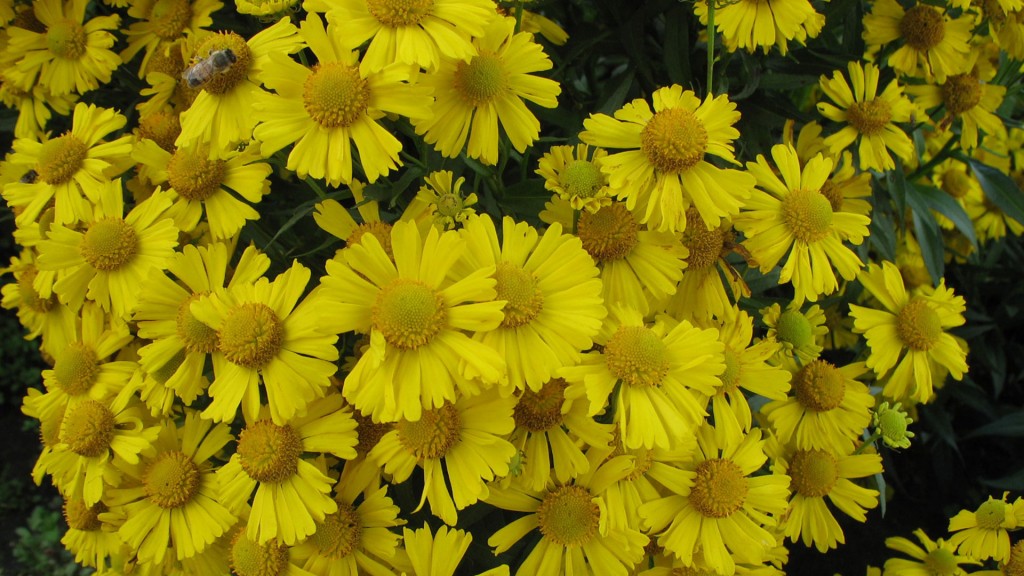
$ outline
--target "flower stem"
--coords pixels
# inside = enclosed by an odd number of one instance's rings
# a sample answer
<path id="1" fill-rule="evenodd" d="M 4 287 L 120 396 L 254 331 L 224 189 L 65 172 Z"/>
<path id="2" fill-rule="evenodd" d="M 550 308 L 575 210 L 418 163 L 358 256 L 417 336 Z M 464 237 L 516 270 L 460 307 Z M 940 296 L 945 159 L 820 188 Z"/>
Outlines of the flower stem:
<path id="1" fill-rule="evenodd" d="M 707 89 L 706 93 L 709 97 L 713 95 L 713 71 L 715 55 L 714 56 L 715 36 L 715 24 L 714 20 L 715 12 L 715 4 L 716 0 L 706 0 L 708 9 L 707 30 Z"/>

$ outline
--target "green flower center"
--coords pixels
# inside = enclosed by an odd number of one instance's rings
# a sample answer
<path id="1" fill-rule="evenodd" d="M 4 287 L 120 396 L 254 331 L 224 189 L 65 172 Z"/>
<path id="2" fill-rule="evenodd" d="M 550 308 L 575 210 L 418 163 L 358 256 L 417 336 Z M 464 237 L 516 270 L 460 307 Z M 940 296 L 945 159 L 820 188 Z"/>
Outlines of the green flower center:
<path id="1" fill-rule="evenodd" d="M 367 0 L 366 5 L 369 12 L 377 21 L 387 27 L 396 28 L 406 26 L 412 26 L 418 24 L 423 17 L 430 13 L 434 4 L 434 0 Z"/>
<path id="2" fill-rule="evenodd" d="M 963 573 L 959 569 L 957 562 L 952 551 L 943 547 L 939 547 L 934 550 L 930 551 L 924 561 L 924 565 L 930 570 L 930 574 L 937 576 L 951 576 L 958 573 Z"/>
<path id="3" fill-rule="evenodd" d="M 155 35 L 164 40 L 172 40 L 177 39 L 188 25 L 193 15 L 191 4 L 188 0 L 157 0 L 150 12 L 149 21 L 154 24 L 153 31 Z"/>
<path id="4" fill-rule="evenodd" d="M 954 168 L 944 170 L 941 176 L 941 189 L 954 198 L 959 199 L 963 198 L 970 192 L 972 180 L 966 171 Z"/>
<path id="5" fill-rule="evenodd" d="M 74 135 L 68 133 L 44 143 L 40 151 L 36 171 L 40 180 L 52 185 L 57 185 L 69 182 L 78 171 L 87 157 L 88 147 Z"/>
<path id="6" fill-rule="evenodd" d="M 87 399 L 73 405 L 65 415 L 60 433 L 61 441 L 67 445 L 71 451 L 85 457 L 95 457 L 105 453 L 109 448 L 114 436 L 116 422 L 114 415 L 107 406 L 95 400 Z"/>
<path id="7" fill-rule="evenodd" d="M 189 456 L 178 450 L 161 453 L 154 462 L 149 465 L 144 476 L 144 487 L 146 495 L 151 502 L 164 509 L 171 509 L 179 507 L 187 503 L 198 493 L 201 479 L 199 468 Z"/>
<path id="8" fill-rule="evenodd" d="M 845 396 L 846 385 L 844 377 L 835 366 L 826 361 L 817 359 L 802 367 L 794 376 L 792 382 L 794 392 L 797 399 L 803 406 L 809 409 L 820 412 L 832 410 L 841 404 Z"/>
<path id="9" fill-rule="evenodd" d="M 980 103 L 982 96 L 982 89 L 981 84 L 977 78 L 970 74 L 958 74 L 949 77 L 941 87 L 941 94 L 949 114 L 958 115 L 971 110 Z"/>
<path id="10" fill-rule="evenodd" d="M 564 485 L 556 488 L 547 494 L 537 510 L 539 529 L 543 536 L 564 547 L 579 547 L 588 543 L 597 535 L 600 521 L 600 508 L 594 501 L 594 496 L 584 487 L 572 485 Z"/>
<path id="11" fill-rule="evenodd" d="M 742 365 L 740 356 L 726 345 L 724 352 L 724 361 L 726 369 L 719 377 L 722 383 L 719 393 L 720 394 L 737 390 L 739 386 L 742 370 Z"/>
<path id="12" fill-rule="evenodd" d="M 474 57 L 468 62 L 459 62 L 454 75 L 453 86 L 455 90 L 467 104 L 473 107 L 477 107 L 490 102 L 500 95 L 509 92 L 509 79 L 503 62 L 497 55 L 484 53 Z"/>
<path id="13" fill-rule="evenodd" d="M 741 508 L 745 501 L 748 490 L 747 482 L 741 468 L 731 460 L 718 458 L 702 461 L 697 467 L 693 486 L 688 498 L 691 505 L 703 516 L 713 518 L 726 518 Z"/>
<path id="14" fill-rule="evenodd" d="M 877 421 L 876 425 L 879 433 L 884 437 L 887 445 L 894 446 L 898 446 L 906 443 L 908 438 L 908 422 L 907 417 L 904 413 L 897 409 L 888 409 L 877 414 Z"/>
<path id="15" fill-rule="evenodd" d="M 585 250 L 599 263 L 624 259 L 638 243 L 638 232 L 639 226 L 629 210 L 622 203 L 614 203 L 600 209 L 594 213 L 587 211 L 581 213 L 577 228 L 578 235 Z"/>
<path id="16" fill-rule="evenodd" d="M 936 344 L 943 332 L 940 319 L 937 313 L 928 305 L 927 301 L 919 297 L 914 297 L 903 308 L 897 316 L 896 329 L 901 340 L 909 349 L 917 351 L 925 351 L 930 349 Z"/>
<path id="17" fill-rule="evenodd" d="M 806 243 L 813 243 L 818 242 L 828 237 L 832 227 L 833 216 L 832 205 L 826 197 L 815 190 L 797 190 L 791 192 L 783 199 L 782 206 L 783 219 L 789 229 L 797 239 Z"/>
<path id="18" fill-rule="evenodd" d="M 798 450 L 792 457 L 788 471 L 793 489 L 805 497 L 822 497 L 829 494 L 839 478 L 839 472 L 837 460 L 834 456 L 827 452 L 819 450 Z"/>
<path id="19" fill-rule="evenodd" d="M 418 421 L 401 420 L 395 425 L 401 444 L 420 461 L 431 459 L 439 459 L 445 456 L 452 447 L 459 442 L 461 435 L 461 417 L 454 404 L 446 403 L 439 408 L 422 411 L 421 417 Z"/>
<path id="20" fill-rule="evenodd" d="M 554 378 L 535 391 L 528 389 L 523 392 L 514 410 L 514 418 L 517 426 L 522 427 L 533 433 L 537 433 L 546 431 L 562 424 L 563 418 L 561 409 L 564 402 L 564 392 L 567 387 L 567 382 L 560 378 Z"/>
<path id="21" fill-rule="evenodd" d="M 417 280 L 399 278 L 394 280 L 380 291 L 372 310 L 372 322 L 373 328 L 380 331 L 388 343 L 402 349 L 415 349 L 427 344 L 445 327 L 447 318 L 447 308 L 442 295 L 427 285 Z"/>
<path id="22" fill-rule="evenodd" d="M 132 260 L 138 251 L 138 237 L 133 227 L 119 217 L 108 217 L 92 223 L 82 238 L 79 249 L 82 256 L 90 266 L 99 271 L 108 272 L 117 270 Z"/>
<path id="23" fill-rule="evenodd" d="M 678 107 L 657 112 L 647 123 L 641 134 L 641 149 L 655 169 L 664 173 L 675 174 L 691 168 L 702 160 L 707 150 L 708 134 L 704 124 L 690 111 Z"/>
<path id="24" fill-rule="evenodd" d="M 272 539 L 261 545 L 249 539 L 246 535 L 246 529 L 243 525 L 236 534 L 231 544 L 229 563 L 233 574 L 237 576 L 285 576 L 289 564 L 288 549 Z"/>
<path id="25" fill-rule="evenodd" d="M 798 349 L 812 345 L 814 342 L 813 328 L 808 318 L 798 310 L 785 310 L 781 314 L 776 323 L 776 332 L 780 341 L 790 344 L 794 348 Z"/>
<path id="26" fill-rule="evenodd" d="M 899 33 L 909 47 L 919 51 L 927 51 L 941 43 L 945 35 L 945 27 L 942 14 L 935 8 L 922 4 L 917 4 L 906 12 L 899 24 Z"/>
<path id="27" fill-rule="evenodd" d="M 249 302 L 238 305 L 232 308 L 225 317 L 219 333 L 219 348 L 230 362 L 244 367 L 256 369 L 265 367 L 279 352 L 284 338 L 284 328 L 275 311 L 265 304 Z"/>
<path id="28" fill-rule="evenodd" d="M 220 190 L 226 173 L 227 163 L 221 159 L 209 159 L 205 146 L 193 149 L 179 149 L 175 151 L 167 165 L 168 180 L 171 186 L 179 195 L 188 200 L 195 201 L 206 200 Z"/>
<path id="29" fill-rule="evenodd" d="M 593 162 L 585 160 L 574 160 L 559 174 L 559 185 L 565 190 L 565 194 L 570 197 L 585 198 L 593 198 L 605 184 L 605 177 L 597 165 Z"/>
<path id="30" fill-rule="evenodd" d="M 854 102 L 847 110 L 847 122 L 862 135 L 871 136 L 878 134 L 888 125 L 892 117 L 892 110 L 890 104 L 884 100 L 878 98 L 863 102 Z"/>
<path id="31" fill-rule="evenodd" d="M 507 262 L 500 262 L 493 277 L 497 280 L 495 288 L 497 295 L 496 300 L 507 300 L 503 311 L 505 315 L 501 327 L 512 328 L 521 326 L 530 322 L 539 315 L 543 308 L 544 298 L 537 284 L 537 278 L 533 275 L 520 267 Z"/>
<path id="32" fill-rule="evenodd" d="M 1006 508 L 1006 503 L 1002 500 L 990 499 L 979 506 L 975 513 L 975 517 L 978 527 L 984 530 L 994 530 L 1002 527 L 1005 520 Z"/>
<path id="33" fill-rule="evenodd" d="M 349 504 L 338 502 L 338 512 L 326 516 L 323 522 L 311 537 L 311 541 L 323 556 L 337 560 L 350 556 L 357 548 L 360 543 L 362 534 L 362 524 L 358 512 Z"/>
<path id="34" fill-rule="evenodd" d="M 48 49 L 59 58 L 70 60 L 77 60 L 86 53 L 87 43 L 87 36 L 85 28 L 79 23 L 68 19 L 64 19 L 48 27 L 46 34 L 46 40 Z"/>
<path id="35" fill-rule="evenodd" d="M 62 391 L 71 396 L 78 396 L 85 393 L 91 388 L 100 372 L 100 366 L 95 351 L 87 345 L 81 342 L 71 342 L 57 358 L 53 369 L 55 378 Z"/>
<path id="36" fill-rule="evenodd" d="M 369 104 L 371 93 L 368 82 L 361 77 L 357 67 L 336 62 L 317 64 L 306 80 L 303 92 L 303 103 L 307 112 L 314 121 L 325 128 L 348 127 L 365 115 Z"/>
<path id="37" fill-rule="evenodd" d="M 218 336 L 217 331 L 196 319 L 189 309 L 192 303 L 204 296 L 204 293 L 196 293 L 182 302 L 178 309 L 176 320 L 177 334 L 182 341 L 186 350 L 191 353 L 198 353 L 207 354 L 215 352 L 218 346 Z"/>
<path id="38" fill-rule="evenodd" d="M 207 58 L 211 53 L 224 50 L 231 50 L 235 57 L 235 61 L 227 69 L 213 75 L 201 86 L 206 92 L 216 95 L 221 95 L 234 89 L 237 85 L 246 80 L 253 61 L 252 53 L 244 38 L 233 32 L 223 32 L 211 36 L 198 47 L 195 53 L 195 59 Z"/>
<path id="39" fill-rule="evenodd" d="M 618 328 L 605 347 L 604 353 L 608 368 L 616 377 L 628 385 L 638 387 L 660 385 L 668 373 L 670 366 L 668 350 L 659 336 L 647 327 L 641 326 L 623 326 Z"/>
<path id="40" fill-rule="evenodd" d="M 70 499 L 65 501 L 64 508 L 64 516 L 69 528 L 84 531 L 95 531 L 101 529 L 102 523 L 97 516 L 108 511 L 108 507 L 102 502 L 98 502 L 91 506 L 87 506 L 83 500 L 75 499 Z"/>
<path id="41" fill-rule="evenodd" d="M 237 448 L 241 467 L 252 479 L 265 483 L 278 483 L 291 477 L 297 472 L 299 459 L 303 452 L 302 440 L 297 431 L 290 426 L 279 426 L 268 420 L 260 420 L 244 428 L 239 437 Z"/>

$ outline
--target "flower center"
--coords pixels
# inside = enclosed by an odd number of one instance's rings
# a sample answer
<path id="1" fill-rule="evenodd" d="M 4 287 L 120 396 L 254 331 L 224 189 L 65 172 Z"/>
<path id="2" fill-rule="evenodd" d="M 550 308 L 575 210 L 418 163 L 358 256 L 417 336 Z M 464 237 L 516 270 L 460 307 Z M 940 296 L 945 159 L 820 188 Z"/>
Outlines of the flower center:
<path id="1" fill-rule="evenodd" d="M 446 403 L 439 408 L 423 411 L 420 419 L 416 421 L 401 420 L 395 424 L 401 444 L 421 461 L 429 459 L 438 459 L 444 457 L 453 446 L 458 443 L 461 437 L 461 419 L 458 411 L 452 403 Z"/>
<path id="2" fill-rule="evenodd" d="M 467 104 L 473 107 L 477 107 L 487 103 L 509 90 L 509 84 L 508 75 L 501 59 L 496 55 L 484 53 L 472 58 L 470 62 L 459 62 L 454 75 L 453 86 L 455 90 Z"/>
<path id="3" fill-rule="evenodd" d="M 449 192 L 440 194 L 435 204 L 438 213 L 442 216 L 449 219 L 456 220 L 464 208 L 464 201 L 457 193 Z"/>
<path id="4" fill-rule="evenodd" d="M 827 452 L 819 450 L 798 450 L 791 460 L 788 472 L 791 477 L 792 487 L 800 494 L 806 497 L 822 497 L 830 493 L 839 477 L 838 465 L 835 457 Z"/>
<path id="5" fill-rule="evenodd" d="M 246 529 L 243 525 L 236 534 L 231 544 L 229 563 L 233 574 L 237 576 L 282 576 L 286 573 L 289 562 L 288 549 L 272 539 L 261 545 L 249 539 L 246 535 Z"/>
<path id="6" fill-rule="evenodd" d="M 707 149 L 708 135 L 704 124 L 690 111 L 679 108 L 658 111 L 648 122 L 641 133 L 641 149 L 655 169 L 667 173 L 679 173 L 692 167 L 702 160 Z"/>
<path id="7" fill-rule="evenodd" d="M 192 353 L 208 354 L 217 350 L 218 338 L 216 330 L 197 320 L 190 310 L 191 304 L 205 295 L 205 293 L 195 293 L 182 302 L 178 309 L 176 320 L 177 334 L 182 341 L 186 350 Z"/>
<path id="8" fill-rule="evenodd" d="M 88 146 L 73 135 L 69 133 L 45 142 L 40 150 L 36 170 L 40 179 L 48 184 L 55 185 L 63 184 L 70 181 L 74 175 L 78 172 L 87 156 Z"/>
<path id="9" fill-rule="evenodd" d="M 600 510 L 598 504 L 594 502 L 594 497 L 585 487 L 570 485 L 557 487 L 547 494 L 537 510 L 539 528 L 542 535 L 560 545 L 568 547 L 578 547 L 587 543 L 598 534 L 600 519 Z"/>
<path id="10" fill-rule="evenodd" d="M 970 192 L 972 180 L 965 171 L 951 168 L 944 171 L 941 176 L 941 189 L 954 198 L 959 199 L 963 198 Z"/>
<path id="11" fill-rule="evenodd" d="M 537 433 L 546 431 L 562 424 L 563 418 L 561 410 L 564 400 L 564 392 L 568 384 L 562 378 L 553 378 L 536 391 L 528 389 L 523 392 L 514 410 L 514 418 L 517 426 L 523 427 L 530 432 Z"/>
<path id="12" fill-rule="evenodd" d="M 429 343 L 445 326 L 447 318 L 447 309 L 442 295 L 421 281 L 399 278 L 394 280 L 381 290 L 372 309 L 372 319 L 373 327 L 381 332 L 388 343 L 402 349 L 414 349 Z"/>
<path id="13" fill-rule="evenodd" d="M 899 24 L 899 32 L 907 45 L 918 51 L 926 51 L 935 47 L 944 40 L 945 30 L 942 14 L 934 8 L 923 4 L 917 4 L 906 12 Z"/>
<path id="14" fill-rule="evenodd" d="M 82 456 L 89 457 L 95 457 L 105 453 L 109 448 L 113 438 L 116 424 L 114 415 L 107 406 L 95 400 L 86 399 L 72 406 L 65 415 L 62 425 L 61 434 L 61 441 L 69 446 L 70 450 Z"/>
<path id="15" fill-rule="evenodd" d="M 796 398 L 806 408 L 820 412 L 832 410 L 840 405 L 845 396 L 845 384 L 844 377 L 835 366 L 826 361 L 817 359 L 802 367 L 793 377 L 793 387 Z"/>
<path id="16" fill-rule="evenodd" d="M 878 430 L 887 441 L 887 445 L 896 445 L 907 442 L 908 421 L 906 414 L 896 409 L 892 409 L 879 412 L 876 425 Z"/>
<path id="17" fill-rule="evenodd" d="M 353 415 L 357 423 L 357 430 L 358 444 L 355 449 L 358 455 L 366 455 L 375 447 L 382 437 L 392 430 L 394 426 L 392 423 L 375 423 L 370 415 L 363 415 L 359 410 L 355 410 Z"/>
<path id="18" fill-rule="evenodd" d="M 983 13 L 990 21 L 998 25 L 1002 25 L 1007 20 L 1007 15 L 1000 4 L 999 0 L 973 0 L 972 5 L 976 6 L 980 5 Z"/>
<path id="19" fill-rule="evenodd" d="M 608 368 L 619 379 L 631 386 L 657 386 L 661 384 L 668 372 L 670 366 L 668 350 L 658 335 L 644 326 L 620 326 L 606 345 L 604 352 Z"/>
<path id="20" fill-rule="evenodd" d="M 303 101 L 306 111 L 315 122 L 326 128 L 348 127 L 364 115 L 368 107 L 371 93 L 368 82 L 360 76 L 358 68 L 337 62 L 317 64 L 304 83 Z"/>
<path id="21" fill-rule="evenodd" d="M 584 249 L 598 262 L 616 261 L 625 258 L 638 243 L 638 224 L 624 204 L 614 203 L 600 209 L 595 214 L 585 210 L 580 216 L 577 228 Z"/>
<path id="22" fill-rule="evenodd" d="M 366 5 L 370 14 L 384 26 L 393 28 L 417 25 L 424 16 L 431 12 L 435 0 L 367 0 Z"/>
<path id="23" fill-rule="evenodd" d="M 219 332 L 219 348 L 230 362 L 249 368 L 261 368 L 267 365 L 280 351 L 284 335 L 283 326 L 275 311 L 266 305 L 258 302 L 250 302 L 235 306 L 228 313 Z"/>
<path id="24" fill-rule="evenodd" d="M 1024 576 L 1024 540 L 1019 540 L 1012 546 L 1009 559 L 1002 567 L 1003 576 Z"/>
<path id="25" fill-rule="evenodd" d="M 211 94 L 220 95 L 231 90 L 247 78 L 253 59 L 251 51 L 244 38 L 234 32 L 221 32 L 210 37 L 199 46 L 195 53 L 196 60 L 209 57 L 212 52 L 227 50 L 231 50 L 235 57 L 235 62 L 224 70 L 212 75 L 201 87 Z"/>
<path id="26" fill-rule="evenodd" d="M 562 171 L 559 177 L 559 184 L 568 196 L 582 198 L 593 198 L 605 184 L 605 177 L 595 163 L 587 160 L 575 160 Z"/>
<path id="27" fill-rule="evenodd" d="M 268 420 L 261 420 L 243 429 L 238 440 L 237 451 L 242 468 L 252 479 L 266 483 L 277 483 L 289 478 L 295 474 L 298 468 L 298 462 L 303 450 L 301 437 L 290 425 L 279 426 Z"/>
<path id="28" fill-rule="evenodd" d="M 935 576 L 951 576 L 958 573 L 962 573 L 951 550 L 941 547 L 939 547 L 934 550 L 930 551 L 924 561 L 924 565 L 929 569 L 929 573 Z"/>
<path id="29" fill-rule="evenodd" d="M 950 115 L 958 115 L 973 109 L 980 103 L 982 96 L 982 89 L 981 84 L 977 78 L 970 74 L 957 74 L 947 78 L 946 83 L 942 85 L 941 90 L 942 98 Z"/>
<path id="30" fill-rule="evenodd" d="M 205 200 L 218 191 L 224 179 L 227 165 L 223 160 L 209 158 L 205 146 L 191 149 L 177 149 L 167 163 L 168 180 L 172 188 L 185 199 L 194 201 Z"/>
<path id="31" fill-rule="evenodd" d="M 623 480 L 629 482 L 635 481 L 644 476 L 654 462 L 654 450 L 642 448 L 628 449 L 624 447 L 621 435 L 620 428 L 616 427 L 613 433 L 611 444 L 614 448 L 607 458 L 609 460 L 618 456 L 625 455 L 633 456 L 634 460 L 633 469 Z"/>
<path id="32" fill-rule="evenodd" d="M 102 524 L 98 517 L 99 515 L 108 511 L 108 507 L 102 502 L 98 502 L 91 506 L 86 506 L 83 500 L 75 499 L 70 499 L 65 501 L 64 508 L 64 516 L 69 528 L 84 531 L 95 531 L 100 529 Z"/>
<path id="33" fill-rule="evenodd" d="M 362 534 L 362 524 L 358 512 L 349 504 L 338 502 L 338 512 L 326 516 L 313 535 L 311 541 L 321 553 L 321 555 L 336 559 L 342 559 L 352 554 L 360 543 Z"/>
<path id="34" fill-rule="evenodd" d="M 695 567 L 687 567 L 674 567 L 669 574 L 669 576 L 718 576 L 718 574 L 711 570 L 706 570 Z"/>
<path id="35" fill-rule="evenodd" d="M 725 371 L 719 377 L 722 383 L 721 389 L 719 390 L 719 394 L 735 391 L 739 386 L 742 369 L 741 357 L 729 347 L 726 346 L 724 352 Z"/>
<path id="36" fill-rule="evenodd" d="M 147 468 L 144 478 L 145 492 L 150 501 L 164 509 L 171 509 L 179 507 L 189 502 L 198 491 L 200 484 L 200 472 L 198 467 L 189 456 L 178 450 L 161 453 L 154 462 Z"/>
<path id="37" fill-rule="evenodd" d="M 682 242 L 688 250 L 687 265 L 687 270 L 705 270 L 711 268 L 722 255 L 726 239 L 726 232 L 722 228 L 708 229 L 699 213 L 694 207 L 687 209 L 687 224 L 682 236 Z"/>
<path id="38" fill-rule="evenodd" d="M 379 222 L 370 222 L 358 225 L 346 240 L 346 245 L 350 246 L 358 244 L 366 234 L 371 234 L 376 238 L 388 256 L 393 260 L 391 233 L 392 226 L 386 223 L 377 221 Z"/>
<path id="39" fill-rule="evenodd" d="M 152 29 L 155 35 L 164 40 L 173 40 L 179 37 L 190 21 L 193 15 L 191 5 L 188 0 L 158 0 L 153 6 L 148 20 L 154 25 Z"/>
<path id="40" fill-rule="evenodd" d="M 33 267 L 25 269 L 17 279 L 18 290 L 22 299 L 23 305 L 36 312 L 44 314 L 48 312 L 56 306 L 58 302 L 56 296 L 52 295 L 48 298 L 41 298 L 38 293 L 34 288 L 34 281 L 38 274 L 37 268 Z"/>
<path id="41" fill-rule="evenodd" d="M 984 530 L 995 530 L 1002 527 L 1005 519 L 1006 509 L 1006 503 L 1001 500 L 991 499 L 980 505 L 976 511 L 975 516 L 978 527 Z"/>
<path id="42" fill-rule="evenodd" d="M 728 517 L 741 508 L 745 501 L 748 490 L 746 479 L 740 467 L 729 459 L 718 459 L 703 460 L 697 467 L 693 486 L 689 495 L 689 503 L 705 517 L 718 518 Z"/>
<path id="43" fill-rule="evenodd" d="M 847 122 L 860 133 L 867 136 L 872 136 L 881 132 L 890 121 L 892 116 L 892 111 L 889 103 L 881 99 L 875 99 L 863 102 L 854 102 L 847 110 Z"/>
<path id="44" fill-rule="evenodd" d="M 536 318 L 543 308 L 544 297 L 537 285 L 537 277 L 520 267 L 507 262 L 499 262 L 494 276 L 496 283 L 495 288 L 497 295 L 496 300 L 507 300 L 503 311 L 505 316 L 501 327 L 512 328 L 524 325 Z"/>
<path id="45" fill-rule="evenodd" d="M 139 139 L 151 139 L 162 149 L 169 152 L 175 152 L 174 142 L 180 134 L 181 128 L 178 115 L 168 111 L 156 111 L 139 118 L 138 135 Z"/>
<path id="46" fill-rule="evenodd" d="M 822 240 L 828 236 L 832 228 L 833 214 L 831 203 L 826 197 L 815 190 L 796 190 L 785 196 L 782 207 L 783 218 L 788 228 L 798 240 L 808 243 L 814 243 Z"/>
<path id="47" fill-rule="evenodd" d="M 903 308 L 897 316 L 897 332 L 904 344 L 912 350 L 923 351 L 931 349 L 936 343 L 943 332 L 939 316 L 932 308 L 928 306 L 927 301 L 919 297 L 914 297 Z"/>
<path id="48" fill-rule="evenodd" d="M 794 348 L 801 348 L 809 346 L 813 344 L 813 327 L 807 317 L 798 310 L 787 310 L 782 312 L 776 324 L 776 332 L 780 340 L 785 343 L 789 344 Z"/>
<path id="49" fill-rule="evenodd" d="M 62 390 L 69 395 L 76 396 L 86 393 L 94 383 L 100 371 L 98 359 L 93 349 L 82 342 L 71 342 L 56 360 L 54 367 L 54 376 Z"/>
<path id="50" fill-rule="evenodd" d="M 85 28 L 77 22 L 68 19 L 64 19 L 59 22 L 55 23 L 48 28 L 46 34 L 47 48 L 59 58 L 70 60 L 77 60 L 86 52 L 87 44 L 87 36 Z"/>
<path id="51" fill-rule="evenodd" d="M 97 270 L 107 272 L 117 270 L 132 260 L 138 251 L 138 238 L 134 229 L 121 218 L 117 217 L 108 217 L 92 223 L 82 238 L 79 249 L 80 253 L 87 263 Z"/>

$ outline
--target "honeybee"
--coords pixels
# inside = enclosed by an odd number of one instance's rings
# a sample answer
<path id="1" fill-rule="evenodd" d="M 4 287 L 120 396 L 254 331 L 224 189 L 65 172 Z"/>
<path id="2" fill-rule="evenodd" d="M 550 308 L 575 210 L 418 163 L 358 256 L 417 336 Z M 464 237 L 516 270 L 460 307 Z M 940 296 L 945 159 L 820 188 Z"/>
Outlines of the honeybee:
<path id="1" fill-rule="evenodd" d="M 223 49 L 219 50 L 211 51 L 207 57 L 199 60 L 183 71 L 182 78 L 190 88 L 196 89 L 207 83 L 216 75 L 226 72 L 238 59 L 231 49 Z"/>
<path id="2" fill-rule="evenodd" d="M 30 169 L 24 174 L 23 174 L 19 180 L 20 183 L 27 184 L 31 184 L 35 183 L 38 177 L 38 173 L 34 169 Z"/>

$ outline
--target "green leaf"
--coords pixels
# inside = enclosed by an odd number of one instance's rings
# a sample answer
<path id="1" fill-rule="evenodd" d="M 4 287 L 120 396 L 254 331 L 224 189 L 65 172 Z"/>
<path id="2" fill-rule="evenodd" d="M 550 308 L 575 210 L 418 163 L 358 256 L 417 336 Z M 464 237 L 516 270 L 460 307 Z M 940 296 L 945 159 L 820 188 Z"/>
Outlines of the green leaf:
<path id="1" fill-rule="evenodd" d="M 904 180 L 902 174 L 895 177 L 896 181 L 901 182 L 907 203 L 912 208 L 915 236 L 920 246 L 926 267 L 933 281 L 936 286 L 944 274 L 944 258 L 945 248 L 940 228 L 929 204 L 925 199 L 923 193 L 913 184 Z"/>
<path id="2" fill-rule="evenodd" d="M 969 160 L 971 167 L 987 198 L 992 202 L 1009 217 L 1024 225 L 1024 195 L 1017 184 L 1008 176 L 995 168 L 976 160 Z"/>
<path id="3" fill-rule="evenodd" d="M 895 233 L 896 229 L 890 217 L 876 212 L 873 216 L 869 227 L 870 231 L 869 242 L 884 260 L 892 261 L 896 260 L 895 251 L 896 240 Z"/>
<path id="4" fill-rule="evenodd" d="M 954 226 L 968 239 L 974 249 L 978 249 L 977 240 L 973 223 L 961 204 L 948 194 L 937 188 L 930 186 L 923 186 L 917 185 L 915 189 L 923 202 L 927 204 L 933 210 L 941 214 L 953 222 Z"/>
<path id="5" fill-rule="evenodd" d="M 1024 437 L 1024 410 L 1018 410 L 974 430 L 966 435 L 967 438 L 990 437 L 996 437 L 1017 438 Z"/>
<path id="6" fill-rule="evenodd" d="M 665 36 L 664 49 L 666 71 L 671 82 L 685 86 L 690 85 L 692 78 L 689 30 L 688 20 L 690 12 L 689 6 L 679 5 L 669 10 L 666 14 Z"/>
<path id="7" fill-rule="evenodd" d="M 998 490 L 1007 490 L 1017 492 L 1024 490 L 1024 467 L 1010 474 L 999 478 L 992 479 L 978 478 L 981 483 Z"/>

